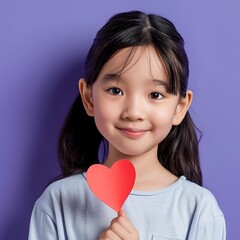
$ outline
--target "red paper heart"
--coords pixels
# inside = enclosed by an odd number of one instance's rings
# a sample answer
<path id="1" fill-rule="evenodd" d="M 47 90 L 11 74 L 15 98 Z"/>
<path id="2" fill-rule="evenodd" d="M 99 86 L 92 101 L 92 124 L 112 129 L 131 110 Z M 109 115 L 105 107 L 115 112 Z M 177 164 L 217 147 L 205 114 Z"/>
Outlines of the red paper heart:
<path id="1" fill-rule="evenodd" d="M 113 209 L 118 212 L 122 207 L 122 206 L 129 195 L 133 187 L 135 180 L 136 172 L 135 174 L 135 169 L 132 163 L 128 160 L 120 160 L 115 163 L 109 168 L 103 165 L 99 164 L 95 164 L 90 167 L 87 172 L 86 178 L 89 186 L 93 193 L 102 201 Z"/>

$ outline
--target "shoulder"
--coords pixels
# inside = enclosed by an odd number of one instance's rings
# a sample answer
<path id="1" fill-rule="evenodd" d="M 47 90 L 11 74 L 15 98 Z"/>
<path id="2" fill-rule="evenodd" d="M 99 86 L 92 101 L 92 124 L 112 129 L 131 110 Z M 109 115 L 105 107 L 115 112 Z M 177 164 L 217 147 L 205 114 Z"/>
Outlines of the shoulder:
<path id="1" fill-rule="evenodd" d="M 76 184 L 80 185 L 85 183 L 86 181 L 85 174 L 83 173 L 79 173 L 81 174 L 78 174 L 63 178 L 52 183 L 44 190 L 47 192 L 53 192 L 57 190 L 65 190 L 70 189 L 74 186 L 76 186 Z"/>
<path id="2" fill-rule="evenodd" d="M 73 192 L 79 188 L 79 187 L 84 188 L 86 181 L 84 173 L 80 173 L 82 174 L 78 174 L 61 179 L 56 181 L 52 183 L 47 187 L 43 193 L 43 197 L 46 194 L 62 194 L 66 192 L 69 193 Z"/>
<path id="3" fill-rule="evenodd" d="M 88 188 L 84 174 L 78 174 L 73 176 L 67 177 L 52 183 L 48 186 L 37 200 L 36 205 L 41 208 L 45 211 L 48 212 L 52 209 L 59 205 L 64 204 L 70 201 L 74 201 L 79 200 L 79 202 L 83 202 L 82 199 L 84 199 L 86 194 L 88 194 Z"/>
<path id="4" fill-rule="evenodd" d="M 189 201 L 193 203 L 196 207 L 196 211 L 197 213 L 202 215 L 206 215 L 207 218 L 210 217 L 214 218 L 223 217 L 223 214 L 221 210 L 215 197 L 211 191 L 204 187 L 198 185 L 185 179 L 182 184 L 182 188 L 183 194 L 187 196 Z"/>
<path id="5" fill-rule="evenodd" d="M 210 200 L 215 200 L 215 198 L 213 194 L 208 189 L 197 184 L 188 180 L 184 177 L 183 176 L 182 186 L 182 190 L 187 194 L 197 199 L 200 198 L 203 200 L 205 199 Z"/>
<path id="6" fill-rule="evenodd" d="M 201 186 L 186 179 L 184 179 L 182 185 L 183 191 L 187 194 L 193 198 L 197 200 L 197 199 L 201 199 L 201 201 L 205 201 L 216 202 L 216 199 L 212 192 L 206 188 Z"/>
<path id="7" fill-rule="evenodd" d="M 194 213 L 192 217 L 191 230 L 190 236 L 192 233 L 195 237 L 195 232 L 196 230 L 198 235 L 200 240 L 206 238 L 206 234 L 211 235 L 211 239 L 225 239 L 226 232 L 226 228 L 224 215 L 218 204 L 218 203 L 213 193 L 206 188 L 198 185 L 187 180 L 184 180 L 182 186 L 183 191 L 188 197 L 188 202 L 189 200 L 188 207 L 191 203 L 194 207 L 193 210 Z"/>

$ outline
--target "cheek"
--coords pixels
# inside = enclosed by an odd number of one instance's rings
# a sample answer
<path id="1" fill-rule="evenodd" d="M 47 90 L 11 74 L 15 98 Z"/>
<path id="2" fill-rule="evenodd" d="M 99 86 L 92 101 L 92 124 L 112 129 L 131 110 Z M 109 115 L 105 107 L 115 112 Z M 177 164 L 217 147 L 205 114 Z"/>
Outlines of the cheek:
<path id="1" fill-rule="evenodd" d="M 155 111 L 155 114 L 152 114 L 153 116 L 152 120 L 154 121 L 156 127 L 160 128 L 158 129 L 163 129 L 164 127 L 171 128 L 171 127 L 173 123 L 174 116 L 174 112 L 173 108 L 171 111 L 168 107 L 167 109 L 162 109 L 158 111 Z"/>
<path id="2" fill-rule="evenodd" d="M 95 123 L 100 132 L 104 135 L 104 133 L 114 121 L 115 111 L 114 113 L 115 109 L 113 108 L 112 108 L 111 104 L 108 103 L 103 101 L 101 101 L 94 104 L 94 115 Z"/>
<path id="3" fill-rule="evenodd" d="M 94 115 L 95 119 L 100 121 L 109 121 L 109 119 L 111 119 L 116 115 L 116 111 L 117 111 L 115 102 L 111 99 L 108 96 L 103 90 L 98 90 L 97 85 L 96 88 L 93 88 L 93 99 Z"/>

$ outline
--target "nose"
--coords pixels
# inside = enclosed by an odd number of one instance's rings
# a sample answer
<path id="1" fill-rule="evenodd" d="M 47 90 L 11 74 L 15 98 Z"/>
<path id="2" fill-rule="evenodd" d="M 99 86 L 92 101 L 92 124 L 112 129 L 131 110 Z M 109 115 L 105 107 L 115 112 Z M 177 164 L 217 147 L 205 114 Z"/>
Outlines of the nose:
<path id="1" fill-rule="evenodd" d="M 124 104 L 121 117 L 122 117 L 122 119 L 130 121 L 141 121 L 145 119 L 145 113 L 143 100 L 142 102 L 138 97 L 134 96 L 131 97 L 127 98 Z"/>

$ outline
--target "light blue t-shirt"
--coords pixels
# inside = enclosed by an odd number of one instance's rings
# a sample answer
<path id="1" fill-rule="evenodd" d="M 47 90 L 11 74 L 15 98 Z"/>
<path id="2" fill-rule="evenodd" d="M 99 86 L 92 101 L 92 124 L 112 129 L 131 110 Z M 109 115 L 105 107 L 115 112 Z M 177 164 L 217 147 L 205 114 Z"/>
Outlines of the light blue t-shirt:
<path id="1" fill-rule="evenodd" d="M 141 240 L 226 240 L 226 235 L 225 222 L 223 214 L 219 208 L 214 196 L 206 189 L 195 184 L 187 180 L 182 176 L 173 184 L 161 190 L 150 192 L 132 191 L 124 204 L 123 208 L 126 214 L 139 233 Z M 84 173 L 66 178 L 55 182 L 48 187 L 36 202 L 32 213 L 28 240 L 97 240 L 99 236 L 110 224 L 111 220 L 117 216 L 116 212 L 96 198 L 89 188 Z"/>

